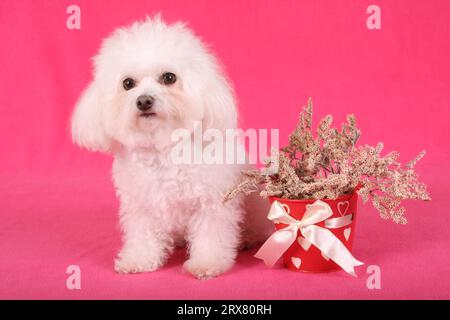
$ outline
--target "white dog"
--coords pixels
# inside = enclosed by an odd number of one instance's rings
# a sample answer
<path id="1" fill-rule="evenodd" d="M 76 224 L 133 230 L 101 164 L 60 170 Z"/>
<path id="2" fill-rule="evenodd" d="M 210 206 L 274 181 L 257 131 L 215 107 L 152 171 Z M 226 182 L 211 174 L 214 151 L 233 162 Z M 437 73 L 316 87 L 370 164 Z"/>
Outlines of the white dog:
<path id="1" fill-rule="evenodd" d="M 237 183 L 241 167 L 233 165 L 174 164 L 171 158 L 171 151 L 175 145 L 170 136 L 174 130 L 181 128 L 193 131 L 193 122 L 200 121 L 204 129 L 213 128 L 221 130 L 237 128 L 237 113 L 233 93 L 216 60 L 199 39 L 181 23 L 167 25 L 158 17 L 116 31 L 104 41 L 99 53 L 94 60 L 95 69 L 94 78 L 76 106 L 72 120 L 72 139 L 81 146 L 97 151 L 109 152 L 114 155 L 113 178 L 120 201 L 120 220 L 123 233 L 123 246 L 115 262 L 115 270 L 121 273 L 130 273 L 154 271 L 164 264 L 175 246 L 187 240 L 189 259 L 184 263 L 184 268 L 199 278 L 208 278 L 221 274 L 233 266 L 238 249 L 242 245 L 243 225 L 249 226 L 251 230 L 244 231 L 248 241 L 254 243 L 265 239 L 269 231 L 264 209 L 252 207 L 255 217 L 245 213 L 245 199 L 241 198 L 223 203 L 223 195 Z"/>

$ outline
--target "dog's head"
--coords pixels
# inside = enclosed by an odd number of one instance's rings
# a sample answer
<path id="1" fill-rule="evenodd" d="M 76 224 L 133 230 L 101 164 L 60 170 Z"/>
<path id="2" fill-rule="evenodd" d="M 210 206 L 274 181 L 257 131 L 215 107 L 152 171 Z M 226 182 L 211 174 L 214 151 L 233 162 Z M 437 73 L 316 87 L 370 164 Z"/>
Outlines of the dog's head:
<path id="1" fill-rule="evenodd" d="M 104 41 L 99 53 L 94 59 L 94 78 L 80 99 L 75 109 L 72 120 L 72 135 L 75 142 L 92 150 L 109 151 L 115 143 L 129 147 L 150 147 L 161 148 L 170 143 L 172 131 L 178 128 L 185 128 L 192 130 L 194 121 L 201 121 L 203 128 L 216 128 L 222 130 L 228 128 L 235 128 L 237 119 L 233 93 L 216 60 L 199 39 L 181 23 L 167 25 L 157 17 L 116 31 Z"/>

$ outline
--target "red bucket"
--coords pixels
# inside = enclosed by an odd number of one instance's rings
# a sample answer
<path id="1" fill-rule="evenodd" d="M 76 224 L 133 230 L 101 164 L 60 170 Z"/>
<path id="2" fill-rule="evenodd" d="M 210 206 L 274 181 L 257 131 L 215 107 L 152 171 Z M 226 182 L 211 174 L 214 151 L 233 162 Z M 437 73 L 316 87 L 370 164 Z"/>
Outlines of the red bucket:
<path id="1" fill-rule="evenodd" d="M 327 272 L 341 270 L 341 267 L 320 251 L 319 249 L 302 237 L 299 230 L 296 240 L 283 255 L 284 264 L 291 270 L 295 271 L 312 272 Z M 336 218 L 341 218 L 345 216 L 351 215 L 351 223 L 343 227 L 329 229 L 342 243 L 352 253 L 352 248 L 355 229 L 355 221 L 357 209 L 357 200 L 358 196 L 356 191 L 351 194 L 343 196 L 333 200 L 327 199 L 321 200 L 331 207 L 333 214 L 329 219 Z M 306 206 L 314 203 L 317 200 L 293 200 L 274 197 L 268 198 L 272 204 L 275 200 L 281 204 L 288 214 L 297 220 L 301 220 L 306 211 Z M 285 224 L 275 224 L 277 230 L 287 227 Z M 325 220 L 316 225 L 325 228 Z"/>

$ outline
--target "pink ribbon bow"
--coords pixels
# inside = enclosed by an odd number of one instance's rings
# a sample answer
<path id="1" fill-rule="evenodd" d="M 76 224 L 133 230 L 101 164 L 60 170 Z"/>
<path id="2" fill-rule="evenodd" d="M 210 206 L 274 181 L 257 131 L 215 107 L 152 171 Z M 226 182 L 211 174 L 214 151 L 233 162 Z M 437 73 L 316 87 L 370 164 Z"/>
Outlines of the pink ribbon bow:
<path id="1" fill-rule="evenodd" d="M 333 214 L 329 205 L 322 201 L 316 200 L 313 204 L 306 206 L 306 212 L 301 220 L 297 220 L 289 215 L 278 201 L 274 201 L 267 216 L 267 218 L 276 224 L 280 223 L 288 225 L 287 227 L 276 231 L 262 246 L 254 256 L 263 260 L 267 266 L 272 267 L 276 262 L 297 238 L 298 230 L 306 240 L 313 244 L 320 250 L 348 273 L 356 277 L 354 269 L 355 265 L 356 267 L 365 264 L 355 259 L 349 251 L 335 235 L 327 229 L 317 226 L 316 224 L 325 220 Z M 336 218 L 325 221 L 325 226 L 329 228 L 336 228 L 348 225 L 351 221 L 351 215 L 340 218 Z"/>

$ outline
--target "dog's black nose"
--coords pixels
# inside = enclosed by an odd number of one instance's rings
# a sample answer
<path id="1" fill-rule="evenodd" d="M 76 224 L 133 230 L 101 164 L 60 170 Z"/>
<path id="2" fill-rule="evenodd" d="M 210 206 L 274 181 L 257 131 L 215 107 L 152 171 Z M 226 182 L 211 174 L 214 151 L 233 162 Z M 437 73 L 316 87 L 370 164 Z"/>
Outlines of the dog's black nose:
<path id="1" fill-rule="evenodd" d="M 152 96 L 146 95 L 142 95 L 137 98 L 136 103 L 137 108 L 142 111 L 147 111 L 152 107 L 154 102 L 154 98 Z"/>

